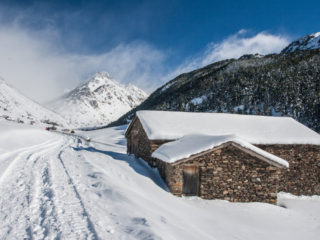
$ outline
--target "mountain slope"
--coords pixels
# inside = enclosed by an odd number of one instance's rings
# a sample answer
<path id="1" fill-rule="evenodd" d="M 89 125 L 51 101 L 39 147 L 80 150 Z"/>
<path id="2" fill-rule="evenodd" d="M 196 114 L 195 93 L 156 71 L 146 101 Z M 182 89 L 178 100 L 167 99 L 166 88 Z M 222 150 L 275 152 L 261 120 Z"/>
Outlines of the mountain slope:
<path id="1" fill-rule="evenodd" d="M 295 41 L 290 44 L 284 49 L 283 49 L 282 53 L 287 53 L 296 51 L 301 50 L 299 51 L 315 49 L 320 48 L 320 32 L 316 33 L 314 33 L 303 37 Z"/>
<path id="2" fill-rule="evenodd" d="M 9 85 L 2 79 L 0 77 L 0 116 L 11 120 L 29 123 L 38 122 L 48 123 L 53 122 L 61 125 L 65 125 L 66 121 L 60 116 L 56 113 L 49 110 L 37 103 L 30 99 L 26 97 L 17 90 Z"/>
<path id="3" fill-rule="evenodd" d="M 125 86 L 117 82 L 107 73 L 97 73 L 86 82 L 60 98 L 48 105 L 63 116 L 73 125 L 80 127 L 88 127 L 104 125 L 109 123 L 115 120 L 123 114 L 140 104 L 148 95 L 140 89 L 132 85 Z"/>
<path id="4" fill-rule="evenodd" d="M 288 116 L 292 117 L 320 133 L 320 49 L 300 51 L 288 52 L 277 54 L 273 54 L 262 57 L 253 55 L 247 55 L 238 59 L 231 59 L 217 62 L 200 69 L 180 75 L 158 89 L 153 93 L 139 106 L 123 116 L 118 120 L 109 125 L 112 126 L 126 123 L 131 119 L 137 110 L 162 110 L 185 111 L 214 112 L 224 112 L 250 114 Z"/>

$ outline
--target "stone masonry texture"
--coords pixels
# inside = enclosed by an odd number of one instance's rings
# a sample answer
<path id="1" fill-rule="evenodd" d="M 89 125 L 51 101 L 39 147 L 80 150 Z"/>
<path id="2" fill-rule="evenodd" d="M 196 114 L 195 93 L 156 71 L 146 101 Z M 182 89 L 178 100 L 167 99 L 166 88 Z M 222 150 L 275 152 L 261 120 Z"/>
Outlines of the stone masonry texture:
<path id="1" fill-rule="evenodd" d="M 288 161 L 291 167 L 280 169 L 250 155 L 231 145 L 222 148 L 214 149 L 211 151 L 170 164 L 151 157 L 152 152 L 170 140 L 149 140 L 138 118 L 136 118 L 130 130 L 126 133 L 127 141 L 128 153 L 135 153 L 136 156 L 145 160 L 150 166 L 158 168 L 159 172 L 167 184 L 171 192 L 178 196 L 182 196 L 183 172 L 184 165 L 193 165 L 198 166 L 199 174 L 199 197 L 206 199 L 223 199 L 236 202 L 262 202 L 275 203 L 277 193 L 281 191 L 288 192 L 297 195 L 320 195 L 320 146 L 316 145 L 255 145 L 258 147 Z M 136 152 L 131 151 L 134 143 L 136 147 Z"/>

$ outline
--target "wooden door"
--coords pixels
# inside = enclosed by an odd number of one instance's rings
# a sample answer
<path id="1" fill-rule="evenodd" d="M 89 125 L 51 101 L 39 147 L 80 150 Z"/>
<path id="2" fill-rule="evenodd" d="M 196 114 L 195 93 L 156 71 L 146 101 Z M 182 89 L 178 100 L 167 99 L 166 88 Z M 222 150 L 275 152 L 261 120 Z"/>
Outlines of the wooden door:
<path id="1" fill-rule="evenodd" d="M 188 165 L 183 167 L 183 186 L 182 193 L 185 195 L 190 196 L 194 196 L 192 195 L 198 196 L 199 194 L 199 171 L 198 166 L 190 165 Z"/>

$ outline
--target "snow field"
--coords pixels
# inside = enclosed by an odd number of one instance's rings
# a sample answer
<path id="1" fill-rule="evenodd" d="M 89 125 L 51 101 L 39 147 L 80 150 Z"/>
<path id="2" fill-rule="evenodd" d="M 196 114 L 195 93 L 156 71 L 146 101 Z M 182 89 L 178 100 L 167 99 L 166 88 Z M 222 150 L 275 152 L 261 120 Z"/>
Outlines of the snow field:
<path id="1" fill-rule="evenodd" d="M 44 155 L 49 153 L 53 149 L 60 146 L 59 142 L 54 141 L 49 143 L 38 145 L 37 148 L 22 152 L 16 155 L 11 157 L 12 162 L 1 175 L 0 184 L 0 191 L 1 195 L 0 202 L 0 215 L 1 221 L 0 233 L 1 239 L 29 239 L 33 237 L 36 239 L 43 239 L 44 235 L 50 237 L 53 229 L 57 229 L 55 226 L 55 219 L 52 213 L 53 209 L 49 189 L 47 189 L 47 183 L 44 176 L 40 175 L 42 171 L 42 164 L 44 159 Z"/>
<path id="2" fill-rule="evenodd" d="M 29 145 L 27 135 L 20 149 L 15 149 L 14 146 L 0 145 L 4 153 L 0 155 L 0 163 L 5 169 L 0 171 L 0 239 L 170 239 L 226 239 L 230 240 L 283 239 L 318 239 L 320 232 L 320 197 L 306 197 L 300 198 L 285 194 L 279 194 L 279 203 L 287 208 L 261 203 L 232 203 L 220 200 L 203 200 L 196 197 L 176 197 L 169 193 L 157 171 L 151 168 L 141 160 L 127 155 L 124 136 L 125 127 L 119 127 L 85 132 L 93 140 L 89 143 L 74 137 L 50 133 L 44 141 Z M 36 138 L 40 135 L 39 129 L 33 129 L 34 135 L 28 138 Z M 4 131 L 0 124 L 0 141 Z M 10 126 L 6 131 L 15 130 L 14 126 Z M 29 125 L 24 127 L 30 129 Z"/>

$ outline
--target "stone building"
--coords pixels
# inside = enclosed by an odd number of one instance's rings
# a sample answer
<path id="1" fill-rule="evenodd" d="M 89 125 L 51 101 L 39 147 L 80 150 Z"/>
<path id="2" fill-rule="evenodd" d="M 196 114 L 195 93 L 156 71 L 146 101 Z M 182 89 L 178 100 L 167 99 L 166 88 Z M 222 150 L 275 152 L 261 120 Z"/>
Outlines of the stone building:
<path id="1" fill-rule="evenodd" d="M 320 135 L 291 118 L 285 117 L 273 117 L 217 113 L 200 113 L 157 111 L 139 111 L 128 127 L 126 133 L 128 153 L 132 154 L 143 159 L 153 167 L 158 168 L 159 172 L 167 184 L 171 192 L 177 196 L 186 195 L 195 195 L 207 199 L 223 199 L 231 201 L 248 202 L 254 201 L 275 203 L 278 192 L 283 191 L 298 195 L 320 195 Z"/>

